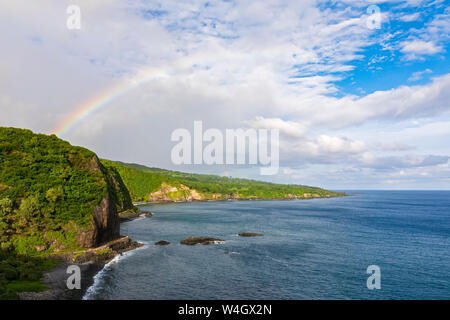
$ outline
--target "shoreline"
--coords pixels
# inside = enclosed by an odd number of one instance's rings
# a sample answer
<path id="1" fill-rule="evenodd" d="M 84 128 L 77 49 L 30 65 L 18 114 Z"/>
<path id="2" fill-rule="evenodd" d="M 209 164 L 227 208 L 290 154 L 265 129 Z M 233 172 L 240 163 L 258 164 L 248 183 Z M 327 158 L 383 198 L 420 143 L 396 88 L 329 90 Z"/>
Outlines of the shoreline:
<path id="1" fill-rule="evenodd" d="M 61 256 L 55 256 L 55 258 L 61 258 L 63 261 L 43 274 L 42 281 L 49 289 L 41 292 L 24 292 L 18 293 L 20 300 L 82 300 L 88 290 L 94 283 L 96 275 L 100 273 L 105 267 L 109 263 L 126 252 L 141 248 L 145 244 L 134 241 L 127 236 L 122 237 L 95 248 L 88 249 L 83 251 L 64 254 Z M 67 289 L 67 279 L 71 275 L 67 273 L 67 268 L 72 265 L 76 265 L 80 268 L 81 276 L 81 289 Z M 107 253 L 102 252 L 108 249 Z"/>
<path id="2" fill-rule="evenodd" d="M 44 273 L 43 278 L 43 283 L 51 289 L 39 292 L 25 292 L 19 293 L 20 300 L 82 300 L 88 289 L 88 288 L 94 284 L 94 278 L 104 267 L 107 263 L 93 262 L 80 264 L 63 261 L 50 270 Z M 71 290 L 67 288 L 66 282 L 69 275 L 65 272 L 70 265 L 76 265 L 80 267 L 81 275 L 81 289 L 75 289 Z"/>
<path id="3" fill-rule="evenodd" d="M 127 235 L 98 247 L 89 249 L 79 252 L 74 252 L 61 255 L 63 261 L 48 271 L 44 272 L 42 282 L 50 289 L 39 292 L 25 292 L 19 293 L 20 300 L 82 300 L 88 290 L 95 282 L 95 278 L 106 266 L 109 263 L 123 253 L 143 247 L 144 244 L 131 240 Z M 342 197 L 347 196 L 347 194 L 318 197 L 297 197 L 266 199 L 260 198 L 241 198 L 192 200 L 188 201 L 170 201 L 164 200 L 140 202 L 133 203 L 133 205 L 138 206 L 153 204 L 161 204 L 184 203 L 207 202 L 244 201 L 279 201 L 320 199 Z M 66 271 L 69 265 L 76 265 L 80 268 L 81 274 L 81 288 L 71 290 L 67 288 L 66 282 L 69 275 Z M 152 216 L 151 212 L 145 211 L 125 215 L 119 218 L 120 224 L 146 218 Z M 99 256 L 94 252 L 106 249 L 112 249 L 111 253 L 104 256 Z M 81 253 L 83 254 L 81 257 L 76 255 Z M 121 242 L 127 242 L 122 245 Z"/>
<path id="4" fill-rule="evenodd" d="M 182 201 L 174 200 L 161 200 L 143 201 L 133 202 L 133 206 L 138 206 L 154 204 L 163 204 L 184 203 L 207 202 L 215 202 L 238 201 L 282 201 L 305 200 L 322 199 L 337 198 L 341 197 L 350 196 L 345 193 L 341 195 L 336 195 L 309 197 L 296 197 L 274 198 L 239 198 L 217 199 L 200 199 L 202 200 L 195 199 Z"/>

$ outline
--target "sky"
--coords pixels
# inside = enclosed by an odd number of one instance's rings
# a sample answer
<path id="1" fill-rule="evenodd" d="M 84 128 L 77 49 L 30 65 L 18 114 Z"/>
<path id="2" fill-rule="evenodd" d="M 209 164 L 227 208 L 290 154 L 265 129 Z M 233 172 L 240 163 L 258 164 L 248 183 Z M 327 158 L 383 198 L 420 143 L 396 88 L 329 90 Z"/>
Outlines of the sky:
<path id="1" fill-rule="evenodd" d="M 0 126 L 27 128 L 45 134 L 57 133 L 60 138 L 95 151 L 102 158 L 176 170 L 317 186 L 334 189 L 450 189 L 450 67 L 449 60 L 450 16 L 449 1 L 432 0 L 382 1 L 345 0 L 341 1 L 212 1 L 36 0 L 0 0 Z M 257 165 L 175 165 L 171 160 L 171 133 L 178 128 L 192 129 L 195 120 L 201 120 L 204 127 L 222 130 L 237 128 L 280 129 L 280 171 L 274 176 L 261 176 Z M 77 5 L 80 9 L 80 29 L 68 29 L 68 5 Z M 80 111 L 96 104 L 100 106 L 67 127 Z M 380 24 L 374 29 L 374 17 L 371 5 L 379 9 Z"/>

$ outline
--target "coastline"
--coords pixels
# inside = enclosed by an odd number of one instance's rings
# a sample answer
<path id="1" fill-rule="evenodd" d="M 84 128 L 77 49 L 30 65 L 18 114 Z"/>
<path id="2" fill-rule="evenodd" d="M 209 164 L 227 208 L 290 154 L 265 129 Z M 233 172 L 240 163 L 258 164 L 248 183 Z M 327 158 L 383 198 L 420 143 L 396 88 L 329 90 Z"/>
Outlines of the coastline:
<path id="1" fill-rule="evenodd" d="M 19 293 L 20 300 L 82 300 L 88 290 L 95 282 L 95 277 L 104 269 L 106 265 L 125 252 L 140 248 L 145 245 L 137 242 L 126 236 L 120 238 L 98 247 L 78 252 L 67 253 L 59 256 L 63 261 L 43 274 L 43 284 L 49 287 L 49 289 L 41 292 L 25 292 Z M 247 201 L 273 201 L 306 200 L 342 197 L 348 195 L 344 193 L 340 195 L 326 196 L 302 197 L 289 197 L 268 199 L 260 198 L 241 198 L 189 200 L 190 201 L 177 201 L 157 200 L 132 203 L 136 206 L 152 204 L 186 203 L 201 202 Z M 71 290 L 67 288 L 66 282 L 69 275 L 66 271 L 69 265 L 76 265 L 80 268 L 81 274 L 81 288 Z M 152 213 L 147 211 L 139 211 L 135 213 L 127 213 L 119 217 L 120 223 L 128 222 L 141 219 L 152 216 Z M 97 252 L 106 249 L 110 249 L 110 253 L 98 255 Z"/>
<path id="2" fill-rule="evenodd" d="M 254 198 L 256 197 L 248 198 L 236 198 L 214 199 L 202 199 L 182 200 L 184 201 L 176 200 L 157 200 L 143 201 L 133 202 L 133 206 L 139 206 L 153 204 L 161 204 L 182 203 L 205 202 L 215 202 L 238 201 L 285 201 L 302 200 L 325 199 L 332 198 L 336 198 L 348 196 L 348 194 L 342 191 L 342 194 L 336 195 L 319 196 L 305 197 L 295 196 L 291 197 L 275 198 Z"/>
<path id="3" fill-rule="evenodd" d="M 77 252 L 67 253 L 57 257 L 64 261 L 44 273 L 41 281 L 50 289 L 39 292 L 25 292 L 19 293 L 20 300 L 82 300 L 89 288 L 94 284 L 95 276 L 104 269 L 106 265 L 124 253 L 130 251 L 143 247 L 145 245 L 130 239 L 127 235 L 107 243 L 99 247 Z M 80 268 L 81 276 L 81 289 L 68 289 L 66 282 L 69 276 L 67 269 L 70 265 L 75 265 Z"/>
<path id="4" fill-rule="evenodd" d="M 51 289 L 40 292 L 25 292 L 19 293 L 20 300 L 81 300 L 90 286 L 93 285 L 95 275 L 103 269 L 106 263 L 96 262 L 83 263 L 83 264 L 67 262 L 64 261 L 57 265 L 52 269 L 43 274 L 43 283 Z M 65 272 L 70 265 L 76 265 L 80 267 L 81 275 L 81 289 L 76 289 L 70 290 L 67 288 L 66 281 L 69 275 Z"/>

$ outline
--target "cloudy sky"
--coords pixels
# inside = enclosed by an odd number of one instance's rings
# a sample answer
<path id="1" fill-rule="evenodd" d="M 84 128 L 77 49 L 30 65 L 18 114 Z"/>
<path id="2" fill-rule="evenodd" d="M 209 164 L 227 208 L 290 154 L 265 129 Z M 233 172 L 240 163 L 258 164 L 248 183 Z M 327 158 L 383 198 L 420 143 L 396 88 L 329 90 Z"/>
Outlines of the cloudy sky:
<path id="1" fill-rule="evenodd" d="M 97 100 L 107 98 L 101 107 L 58 135 L 73 144 L 85 146 L 104 158 L 180 170 L 268 180 L 285 183 L 298 183 L 336 189 L 450 189 L 450 66 L 449 62 L 450 12 L 448 2 L 439 0 L 377 1 L 350 0 L 344 1 L 213 1 L 35 0 L 0 0 L 0 125 L 28 128 L 41 133 L 54 133 L 86 106 Z M 275 176 L 259 176 L 259 168 L 250 166 L 176 166 L 171 162 L 170 153 L 174 144 L 169 137 L 177 127 L 192 130 L 194 120 L 202 120 L 204 128 L 279 128 L 281 169 Z M 67 29 L 68 5 L 78 5 L 81 11 L 81 29 Z M 381 21 L 380 28 L 374 28 L 372 11 L 367 11 L 370 5 L 379 6 Z"/>

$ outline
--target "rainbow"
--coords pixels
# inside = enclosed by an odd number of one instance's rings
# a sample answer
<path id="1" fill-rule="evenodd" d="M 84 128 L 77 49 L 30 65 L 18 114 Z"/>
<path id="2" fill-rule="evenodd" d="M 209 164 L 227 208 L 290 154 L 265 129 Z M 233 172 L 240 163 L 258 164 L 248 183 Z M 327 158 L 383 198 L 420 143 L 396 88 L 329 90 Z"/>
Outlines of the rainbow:
<path id="1" fill-rule="evenodd" d="M 122 90 L 115 87 L 103 93 L 99 96 L 84 104 L 64 121 L 51 131 L 52 133 L 58 136 L 63 136 L 69 132 L 73 128 L 94 113 L 115 99 L 116 99 L 126 93 L 129 89 Z"/>
<path id="2" fill-rule="evenodd" d="M 80 107 L 66 119 L 55 127 L 52 131 L 52 133 L 60 137 L 65 135 L 80 123 L 109 104 L 113 101 L 125 95 L 137 87 L 154 79 L 154 77 L 146 77 L 139 80 L 135 80 L 131 82 L 127 82 L 116 85 L 106 90 L 99 95 L 85 103 Z"/>
<path id="3" fill-rule="evenodd" d="M 125 95 L 134 89 L 141 85 L 157 79 L 166 78 L 173 72 L 192 67 L 195 63 L 196 60 L 205 61 L 205 54 L 198 54 L 196 55 L 179 59 L 172 63 L 158 68 L 150 68 L 140 72 L 138 75 L 131 80 L 125 81 L 106 90 L 94 98 L 88 101 L 78 108 L 66 119 L 57 125 L 51 132 L 51 133 L 60 137 L 65 135 L 75 127 L 89 117 L 111 103 L 113 101 Z"/>

